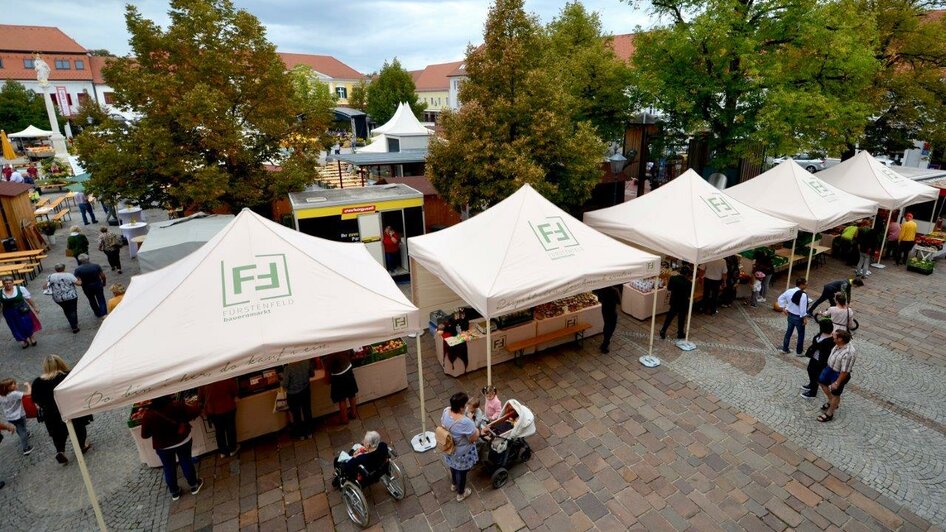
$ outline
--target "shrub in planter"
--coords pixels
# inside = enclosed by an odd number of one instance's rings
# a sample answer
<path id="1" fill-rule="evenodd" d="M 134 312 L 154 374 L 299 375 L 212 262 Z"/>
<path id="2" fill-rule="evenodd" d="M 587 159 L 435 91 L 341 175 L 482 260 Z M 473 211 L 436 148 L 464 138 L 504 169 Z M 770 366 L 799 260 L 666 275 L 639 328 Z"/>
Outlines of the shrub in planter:
<path id="1" fill-rule="evenodd" d="M 48 221 L 41 221 L 36 225 L 40 232 L 47 236 L 53 236 L 55 233 L 58 227 L 56 222 Z"/>

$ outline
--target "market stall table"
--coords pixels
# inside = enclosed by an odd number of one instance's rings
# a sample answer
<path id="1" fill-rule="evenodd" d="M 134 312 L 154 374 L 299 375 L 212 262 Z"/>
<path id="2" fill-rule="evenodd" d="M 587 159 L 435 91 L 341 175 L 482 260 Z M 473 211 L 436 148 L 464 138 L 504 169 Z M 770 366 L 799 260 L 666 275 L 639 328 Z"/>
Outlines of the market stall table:
<path id="1" fill-rule="evenodd" d="M 136 237 L 146 235 L 148 231 L 148 224 L 144 222 L 139 222 L 135 223 L 129 223 L 121 225 L 119 228 L 122 232 L 123 236 L 128 240 L 129 254 L 130 258 L 135 258 L 138 250 L 138 243 L 134 240 Z"/>
<path id="2" fill-rule="evenodd" d="M 140 207 L 129 207 L 117 210 L 117 215 L 122 225 L 129 224 L 135 222 L 141 222 L 145 221 L 145 217 L 144 213 Z"/>

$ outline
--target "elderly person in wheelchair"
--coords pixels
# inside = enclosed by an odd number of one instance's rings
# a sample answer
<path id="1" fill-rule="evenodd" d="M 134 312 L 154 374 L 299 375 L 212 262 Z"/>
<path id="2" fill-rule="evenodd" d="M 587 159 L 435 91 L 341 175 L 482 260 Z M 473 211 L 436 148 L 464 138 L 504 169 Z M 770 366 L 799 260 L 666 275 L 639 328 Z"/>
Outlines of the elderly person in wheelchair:
<path id="1" fill-rule="evenodd" d="M 397 455 L 394 449 L 381 440 L 380 434 L 375 431 L 368 431 L 360 444 L 356 444 L 347 452 L 343 451 L 334 459 L 335 477 L 332 482 L 333 486 L 341 490 L 342 498 L 346 505 L 349 518 L 356 524 L 363 528 L 368 526 L 370 521 L 370 506 L 364 493 L 367 488 L 380 480 L 390 495 L 397 500 L 403 499 L 405 492 L 404 478 L 401 469 L 394 459 Z"/>

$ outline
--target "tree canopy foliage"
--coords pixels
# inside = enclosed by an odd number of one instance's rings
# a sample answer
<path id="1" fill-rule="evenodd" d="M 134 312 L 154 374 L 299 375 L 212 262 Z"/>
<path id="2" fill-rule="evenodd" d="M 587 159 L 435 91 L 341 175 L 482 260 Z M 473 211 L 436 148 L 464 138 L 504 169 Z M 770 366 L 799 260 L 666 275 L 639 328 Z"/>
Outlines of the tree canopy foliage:
<path id="1" fill-rule="evenodd" d="M 389 64 L 386 60 L 378 74 L 367 87 L 367 112 L 377 124 L 382 124 L 388 121 L 394 114 L 399 104 L 403 102 L 408 103 L 416 116 L 420 118 L 427 105 L 418 101 L 415 84 L 410 74 L 401 65 L 396 57 Z"/>
<path id="2" fill-rule="evenodd" d="M 523 11 L 523 0 L 496 0 L 489 10 L 482 46 L 468 48 L 465 63 L 468 78 L 460 85 L 459 98 L 464 105 L 456 112 L 445 111 L 441 116 L 442 136 L 431 143 L 427 164 L 431 180 L 443 198 L 457 210 L 469 207 L 475 211 L 489 207 L 528 183 L 552 201 L 565 207 L 576 207 L 585 201 L 600 178 L 604 146 L 590 120 L 577 120 L 575 97 L 565 87 L 561 68 L 552 68 L 548 60 L 550 39 L 535 17 Z"/>
<path id="3" fill-rule="evenodd" d="M 367 113 L 368 85 L 364 80 L 361 80 L 353 86 L 348 98 L 348 107 L 362 111 Z"/>
<path id="4" fill-rule="evenodd" d="M 636 101 L 642 106 L 653 106 L 662 113 L 667 129 L 687 135 L 706 134 L 713 166 L 733 166 L 740 157 L 766 149 L 771 153 L 788 154 L 811 149 L 837 151 L 859 137 L 874 109 L 868 93 L 879 66 L 874 54 L 876 27 L 871 17 L 860 16 L 860 0 L 834 0 L 827 2 L 811 0 L 651 0 L 652 11 L 670 23 L 636 35 L 633 79 Z"/>
<path id="5" fill-rule="evenodd" d="M 113 89 L 117 107 L 136 114 L 138 119 L 124 125 L 108 119 L 85 129 L 76 142 L 82 163 L 92 176 L 87 186 L 99 196 L 180 207 L 257 206 L 304 187 L 313 180 L 321 138 L 333 118 L 325 88 L 299 71 L 288 72 L 267 38 L 261 22 L 244 10 L 235 9 L 230 0 L 171 0 L 167 30 L 142 16 L 134 5 L 126 7 L 126 19 L 133 56 L 112 61 L 104 68 L 104 76 Z M 267 163 L 281 167 L 277 173 L 265 169 Z"/>
<path id="6" fill-rule="evenodd" d="M 31 124 L 41 129 L 48 130 L 50 126 L 44 100 L 42 95 L 26 88 L 18 82 L 7 80 L 0 89 L 0 128 L 9 134 L 21 131 Z M 56 111 L 58 117 L 58 109 Z"/>

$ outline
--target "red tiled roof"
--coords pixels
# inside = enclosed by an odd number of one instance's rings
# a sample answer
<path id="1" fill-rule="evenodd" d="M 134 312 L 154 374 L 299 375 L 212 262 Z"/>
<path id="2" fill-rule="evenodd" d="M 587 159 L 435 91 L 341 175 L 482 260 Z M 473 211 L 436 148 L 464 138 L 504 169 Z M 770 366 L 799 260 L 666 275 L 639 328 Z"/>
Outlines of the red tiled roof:
<path id="1" fill-rule="evenodd" d="M 465 68 L 465 62 L 461 62 L 457 67 L 447 74 L 448 79 L 449 77 L 466 76 L 467 74 Z"/>
<path id="2" fill-rule="evenodd" d="M 425 196 L 437 196 L 438 192 L 437 191 L 426 176 L 405 176 L 403 177 L 384 177 L 379 180 L 379 185 L 382 181 L 387 184 L 404 184 L 420 192 Z"/>
<path id="3" fill-rule="evenodd" d="M 620 35 L 614 35 L 611 40 L 611 44 L 616 56 L 625 62 L 629 60 L 634 53 L 635 49 L 634 41 L 635 37 L 635 34 L 624 34 Z"/>
<path id="4" fill-rule="evenodd" d="M 37 52 L 46 53 L 79 53 L 84 54 L 88 51 L 56 27 L 9 25 L 0 25 L 0 51 L 33 53 Z"/>
<path id="5" fill-rule="evenodd" d="M 42 54 L 42 58 L 50 67 L 49 80 L 54 81 L 93 81 L 93 75 L 89 56 L 77 54 Z M 0 80 L 36 80 L 36 73 L 34 69 L 28 69 L 24 67 L 24 60 L 33 58 L 33 54 L 21 53 L 0 53 L 0 60 L 4 64 L 0 72 Z M 54 67 L 57 59 L 69 61 L 71 69 L 67 70 L 60 70 Z M 84 69 L 78 71 L 75 66 L 76 59 L 84 62 Z"/>
<path id="6" fill-rule="evenodd" d="M 353 79 L 357 80 L 364 79 L 365 76 L 332 56 L 308 54 L 277 52 L 289 69 L 299 65 L 305 65 L 320 73 L 335 79 Z"/>
<path id="7" fill-rule="evenodd" d="M 407 72 L 411 75 L 416 87 L 417 82 L 418 82 L 420 77 L 423 72 L 423 70 L 411 70 Z"/>
<path id="8" fill-rule="evenodd" d="M 106 82 L 103 75 L 102 70 L 111 60 L 116 59 L 113 57 L 90 56 L 88 62 L 91 69 L 93 82 L 96 84 L 105 84 Z"/>
<path id="9" fill-rule="evenodd" d="M 416 90 L 421 92 L 426 91 L 445 91 L 449 89 L 449 81 L 448 77 L 462 65 L 464 61 L 457 61 L 448 63 L 429 65 L 425 68 L 415 80 Z"/>

